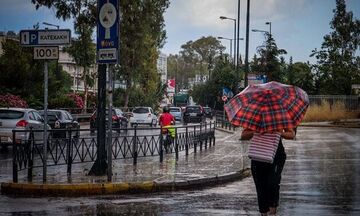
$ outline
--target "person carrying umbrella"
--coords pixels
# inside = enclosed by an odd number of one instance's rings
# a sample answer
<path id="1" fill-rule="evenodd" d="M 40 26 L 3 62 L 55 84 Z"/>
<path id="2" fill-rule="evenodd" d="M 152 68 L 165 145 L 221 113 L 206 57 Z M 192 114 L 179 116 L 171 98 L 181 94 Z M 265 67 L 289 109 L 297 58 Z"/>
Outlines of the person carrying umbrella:
<path id="1" fill-rule="evenodd" d="M 295 130 L 298 125 L 304 116 L 309 103 L 308 97 L 305 91 L 295 86 L 287 85 L 272 81 L 264 84 L 251 85 L 234 97 L 224 106 L 228 119 L 233 125 L 243 127 L 244 129 L 241 134 L 241 140 L 250 140 L 249 155 L 251 162 L 251 170 L 257 193 L 258 204 L 261 215 L 276 215 L 278 204 L 279 206 L 279 196 L 281 175 L 286 159 L 286 153 L 281 139 L 295 139 Z"/>

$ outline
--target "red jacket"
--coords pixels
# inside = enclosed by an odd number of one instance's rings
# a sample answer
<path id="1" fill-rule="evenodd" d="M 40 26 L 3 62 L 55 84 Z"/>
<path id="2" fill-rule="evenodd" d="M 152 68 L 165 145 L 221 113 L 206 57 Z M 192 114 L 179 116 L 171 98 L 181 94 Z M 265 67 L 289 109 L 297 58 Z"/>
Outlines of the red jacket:
<path id="1" fill-rule="evenodd" d="M 175 118 L 169 113 L 164 113 L 160 116 L 159 120 L 159 124 L 162 126 L 164 126 L 171 125 L 173 121 L 174 125 L 175 123 Z"/>

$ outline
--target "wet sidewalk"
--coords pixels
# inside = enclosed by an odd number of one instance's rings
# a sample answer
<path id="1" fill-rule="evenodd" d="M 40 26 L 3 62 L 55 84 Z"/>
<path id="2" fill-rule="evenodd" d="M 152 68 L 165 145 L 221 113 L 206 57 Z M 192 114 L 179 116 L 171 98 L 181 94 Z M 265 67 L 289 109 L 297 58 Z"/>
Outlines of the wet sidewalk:
<path id="1" fill-rule="evenodd" d="M 215 133 L 216 139 L 214 146 L 203 147 L 201 151 L 198 146 L 196 154 L 192 148 L 187 157 L 184 151 L 180 152 L 178 160 L 175 159 L 175 154 L 168 154 L 164 157 L 164 161 L 160 164 L 158 156 L 138 158 L 137 165 L 133 165 L 133 160 L 129 159 L 113 160 L 113 175 L 111 183 L 107 181 L 107 176 L 96 177 L 87 175 L 93 163 L 86 163 L 74 165 L 72 169 L 72 176 L 66 175 L 66 166 L 57 166 L 49 167 L 47 171 L 48 173 L 47 183 L 43 185 L 42 178 L 42 169 L 38 169 L 34 170 L 33 182 L 28 184 L 26 177 L 26 171 L 19 172 L 19 183 L 12 183 L 11 170 L 11 159 L 6 160 L 2 167 L 6 167 L 7 170 L 0 170 L 1 193 L 14 195 L 17 194 L 35 196 L 77 196 L 106 194 L 145 193 L 161 191 L 169 191 L 181 189 L 205 187 L 224 183 L 239 180 L 250 175 L 249 167 L 250 162 L 247 156 L 248 142 L 244 141 L 239 141 L 241 129 L 239 128 L 235 131 L 217 129 Z M 313 128 L 320 127 L 351 127 L 360 128 L 360 119 L 345 122 L 348 124 L 335 125 L 328 122 L 304 123 L 300 126 Z M 297 141 L 289 141 L 290 146 Z"/>
<path id="2" fill-rule="evenodd" d="M 112 182 L 107 182 L 107 176 L 87 176 L 93 163 L 86 163 L 73 165 L 71 177 L 66 174 L 66 166 L 60 166 L 48 167 L 47 172 L 48 172 L 47 183 L 43 185 L 42 178 L 42 169 L 36 169 L 34 172 L 33 183 L 28 183 L 26 177 L 26 171 L 19 172 L 19 183 L 2 183 L 1 192 L 6 194 L 41 195 L 45 195 L 54 196 L 59 195 L 64 196 L 77 196 L 97 194 L 131 193 L 136 192 L 147 192 L 164 191 L 208 186 L 238 180 L 250 175 L 249 168 L 249 161 L 247 157 L 247 145 L 239 142 L 240 134 L 239 129 L 236 131 L 217 129 L 215 145 L 211 146 L 203 147 L 201 152 L 198 146 L 196 154 L 192 148 L 187 157 L 184 151 L 179 153 L 178 161 L 175 158 L 175 154 L 166 154 L 164 160 L 161 164 L 158 156 L 139 158 L 137 164 L 133 166 L 133 160 L 129 159 L 113 160 L 113 173 Z"/>

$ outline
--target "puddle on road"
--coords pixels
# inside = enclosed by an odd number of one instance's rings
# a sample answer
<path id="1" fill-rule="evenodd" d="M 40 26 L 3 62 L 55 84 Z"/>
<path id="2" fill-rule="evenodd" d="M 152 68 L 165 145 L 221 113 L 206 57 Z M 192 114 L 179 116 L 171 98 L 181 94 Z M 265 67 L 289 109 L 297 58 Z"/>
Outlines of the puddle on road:
<path id="1" fill-rule="evenodd" d="M 66 209 L 66 214 L 75 215 L 105 215 L 109 216 L 116 215 L 132 216 L 143 215 L 159 215 L 163 212 L 169 211 L 166 207 L 158 204 L 154 204 L 147 202 L 133 202 L 113 204 L 114 203 L 105 203 L 94 205 L 87 205 L 75 207 L 70 207 Z"/>

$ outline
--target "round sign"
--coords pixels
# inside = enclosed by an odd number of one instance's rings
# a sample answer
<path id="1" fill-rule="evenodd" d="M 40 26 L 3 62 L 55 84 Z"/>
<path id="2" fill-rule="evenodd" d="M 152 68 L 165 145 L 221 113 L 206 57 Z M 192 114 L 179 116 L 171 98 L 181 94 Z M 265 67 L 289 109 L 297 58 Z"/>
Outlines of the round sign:
<path id="1" fill-rule="evenodd" d="M 117 14 L 116 9 L 114 5 L 110 3 L 106 3 L 101 7 L 99 15 L 101 25 L 105 28 L 109 28 L 115 24 Z"/>
<path id="2" fill-rule="evenodd" d="M 223 95 L 225 96 L 222 96 L 222 99 L 224 102 L 227 101 L 227 96 Z"/>

